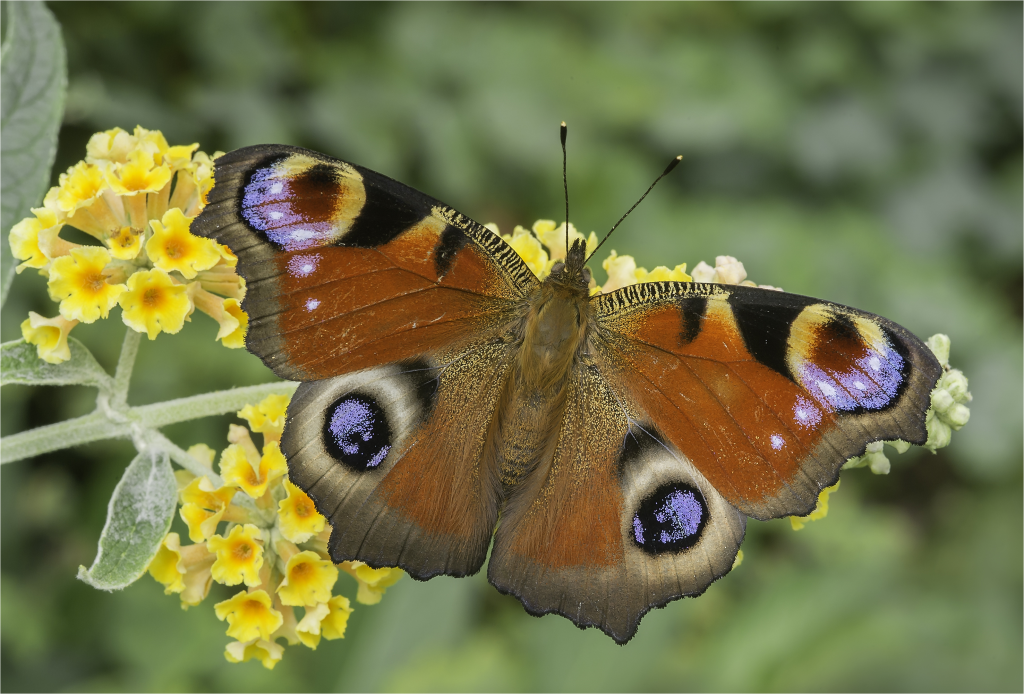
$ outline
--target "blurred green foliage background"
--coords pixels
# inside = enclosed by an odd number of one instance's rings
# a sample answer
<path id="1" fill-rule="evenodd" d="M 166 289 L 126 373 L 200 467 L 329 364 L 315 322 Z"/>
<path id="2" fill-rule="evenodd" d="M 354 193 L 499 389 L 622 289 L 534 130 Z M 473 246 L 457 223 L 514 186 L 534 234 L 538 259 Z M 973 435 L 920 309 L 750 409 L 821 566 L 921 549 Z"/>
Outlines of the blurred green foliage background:
<path id="1" fill-rule="evenodd" d="M 752 280 L 882 313 L 924 337 L 941 330 L 952 337 L 953 363 L 969 376 L 974 397 L 971 422 L 936 457 L 919 452 L 896 457 L 889 477 L 848 470 L 828 518 L 794 534 L 787 521 L 749 523 L 744 564 L 696 600 L 682 600 L 646 616 L 637 637 L 624 648 L 555 616 L 533 618 L 481 578 L 398 582 L 376 607 L 357 606 L 346 640 L 289 649 L 275 671 L 223 661 L 224 629 L 211 608 L 229 589 L 186 613 L 148 577 L 118 595 L 95 592 L 73 579 L 78 565 L 91 563 L 109 496 L 132 452 L 129 443 L 109 442 L 6 466 L 2 470 L 0 661 L 3 690 L 1017 690 L 1022 684 L 1022 16 L 1020 3 L 632 4 L 82 3 L 52 3 L 68 44 L 70 88 L 54 176 L 81 158 L 90 133 L 115 126 L 162 129 L 172 145 L 196 141 L 208 152 L 267 142 L 303 145 L 382 171 L 509 233 L 513 224 L 563 216 L 558 121 L 569 122 L 569 179 L 573 221 L 583 232 L 606 230 L 676 153 L 684 162 L 622 226 L 611 245 L 649 268 L 732 254 L 744 261 Z M 143 344 L 130 401 L 138 405 L 272 378 L 258 359 L 214 344 L 215 324 L 200 315 L 180 333 Z M 8 387 L 2 393 L 3 435 L 88 412 L 91 390 Z M 18 277 L 2 317 L 2 340 L 16 339 L 27 310 L 54 315 L 42 278 L 30 271 Z M 112 371 L 124 329 L 116 317 L 74 331 Z M 230 417 L 174 426 L 166 432 L 183 447 L 201 441 L 222 449 Z"/>

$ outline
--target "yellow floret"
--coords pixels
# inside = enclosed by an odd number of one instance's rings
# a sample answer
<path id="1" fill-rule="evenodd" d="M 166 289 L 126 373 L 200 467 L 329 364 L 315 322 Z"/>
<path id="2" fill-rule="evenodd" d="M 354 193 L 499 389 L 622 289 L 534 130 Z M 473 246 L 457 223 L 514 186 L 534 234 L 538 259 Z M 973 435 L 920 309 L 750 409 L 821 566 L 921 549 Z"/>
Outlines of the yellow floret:
<path id="1" fill-rule="evenodd" d="M 283 604 L 295 606 L 311 606 L 330 600 L 331 591 L 338 577 L 338 570 L 330 561 L 323 559 L 313 551 L 303 551 L 292 556 L 287 563 L 284 579 L 277 590 Z"/>
<path id="2" fill-rule="evenodd" d="M 263 454 L 255 467 L 242 445 L 234 444 L 225 449 L 221 456 L 220 469 L 226 484 L 238 486 L 252 498 L 259 498 L 265 493 L 269 484 L 287 473 L 287 463 L 277 442 L 270 442 L 263 447 Z"/>
<path id="3" fill-rule="evenodd" d="M 236 414 L 247 421 L 250 429 L 254 432 L 262 433 L 279 439 L 283 431 L 289 397 L 285 395 L 270 395 L 255 406 L 247 405 Z"/>
<path id="4" fill-rule="evenodd" d="M 212 568 L 213 579 L 225 585 L 237 585 L 244 582 L 246 586 L 254 587 L 262 583 L 258 572 L 263 565 L 263 549 L 260 529 L 253 524 L 236 525 L 226 538 L 216 535 L 212 536 L 207 543 L 210 550 L 217 556 Z"/>
<path id="5" fill-rule="evenodd" d="M 180 515 L 188 526 L 190 539 L 194 542 L 205 541 L 215 533 L 217 525 L 223 518 L 229 504 L 236 491 L 233 487 L 227 486 L 215 489 L 207 477 L 203 476 L 193 480 L 180 492 L 181 504 Z"/>
<path id="6" fill-rule="evenodd" d="M 318 513 L 312 500 L 306 493 L 286 479 L 283 484 L 287 492 L 287 497 L 279 502 L 279 517 L 281 532 L 285 538 L 295 543 L 300 543 L 306 541 L 323 530 L 326 524 L 326 518 Z"/>
<path id="7" fill-rule="evenodd" d="M 179 208 L 171 208 L 163 216 L 161 221 L 152 220 L 153 235 L 146 243 L 146 253 L 156 267 L 167 272 L 178 271 L 187 279 L 194 279 L 198 272 L 211 268 L 221 259 L 221 254 L 216 243 L 212 240 L 195 236 L 190 233 L 189 228 L 192 218 L 186 217 Z"/>
<path id="8" fill-rule="evenodd" d="M 338 566 L 354 577 L 358 581 L 357 602 L 366 605 L 378 604 L 386 589 L 399 580 L 405 573 L 399 568 L 386 568 L 374 569 L 360 561 L 349 561 Z"/>
<path id="9" fill-rule="evenodd" d="M 258 638 L 268 640 L 283 622 L 283 616 L 272 607 L 271 598 L 265 590 L 261 589 L 250 592 L 242 591 L 231 598 L 215 605 L 215 614 L 222 622 L 226 619 L 229 625 L 226 634 L 240 641 L 250 641 Z"/>
<path id="10" fill-rule="evenodd" d="M 274 642 L 260 639 L 247 642 L 233 642 L 228 644 L 225 651 L 225 658 L 232 663 L 246 662 L 254 657 L 259 660 L 266 669 L 273 669 L 283 656 L 283 647 Z"/>
<path id="11" fill-rule="evenodd" d="M 91 323 L 100 318 L 105 318 L 127 288 L 124 284 L 108 284 L 105 270 L 112 257 L 105 248 L 89 246 L 72 249 L 69 255 L 55 259 L 51 264 L 48 288 L 51 298 L 60 302 L 60 312 L 65 318 Z"/>
<path id="12" fill-rule="evenodd" d="M 29 316 L 21 325 L 22 334 L 27 343 L 36 345 L 39 358 L 48 363 L 54 364 L 61 363 L 70 359 L 70 349 L 67 341 L 70 330 L 80 321 L 66 319 L 61 315 L 48 319 L 30 310 Z"/>
<path id="13" fill-rule="evenodd" d="M 166 272 L 157 269 L 136 272 L 128 278 L 127 291 L 121 296 L 122 318 L 125 324 L 138 332 L 145 332 L 152 341 L 161 331 L 173 334 L 179 332 L 192 309 L 192 304 L 187 294 L 187 287 L 173 282 Z"/>

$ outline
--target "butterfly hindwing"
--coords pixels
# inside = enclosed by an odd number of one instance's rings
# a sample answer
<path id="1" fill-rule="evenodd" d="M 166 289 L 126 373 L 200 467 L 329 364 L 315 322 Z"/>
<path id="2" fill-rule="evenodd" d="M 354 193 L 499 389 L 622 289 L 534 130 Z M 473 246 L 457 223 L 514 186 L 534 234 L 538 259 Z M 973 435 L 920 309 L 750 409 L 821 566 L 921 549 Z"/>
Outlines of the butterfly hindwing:
<path id="1" fill-rule="evenodd" d="M 811 512 L 821 489 L 833 483 L 846 459 L 862 454 L 871 441 L 899 439 L 921 445 L 927 437 L 923 419 L 941 367 L 928 348 L 908 331 L 886 319 L 854 309 L 801 296 L 752 287 L 687 283 L 653 283 L 632 286 L 595 299 L 595 310 L 603 329 L 597 335 L 600 356 L 616 387 L 631 395 L 643 410 L 658 414 L 655 420 L 668 441 L 685 454 L 718 491 L 745 514 L 763 519 Z"/>
<path id="2" fill-rule="evenodd" d="M 514 251 L 492 232 L 434 199 L 375 172 L 304 149 L 277 145 L 240 148 L 215 160 L 215 183 L 205 209 L 192 225 L 192 232 L 228 245 L 238 257 L 238 271 L 248 282 L 243 307 L 250 319 L 246 346 L 284 379 L 313 380 L 398 361 L 435 349 L 467 344 L 479 333 L 492 331 L 507 323 L 507 314 L 538 282 Z"/>
<path id="3" fill-rule="evenodd" d="M 698 595 L 731 568 L 745 530 L 745 516 L 732 507 L 677 450 L 662 441 L 651 423 L 628 402 L 617 396 L 596 369 L 591 366 L 573 371 L 555 449 L 549 461 L 541 461 L 508 501 L 496 534 L 488 571 L 489 579 L 500 591 L 516 595 L 532 614 L 560 613 L 581 627 L 597 626 L 622 644 L 632 637 L 642 616 L 652 608 L 686 595 Z"/>
<path id="4" fill-rule="evenodd" d="M 493 456 L 487 456 L 487 435 L 494 421 L 498 395 L 509 363 L 505 347 L 483 344 L 445 357 L 427 356 L 301 385 L 290 404 L 282 449 L 288 459 L 290 478 L 308 493 L 333 527 L 328 549 L 334 561 L 359 560 L 375 567 L 400 566 L 419 579 L 441 574 L 461 576 L 476 573 L 482 565 L 498 513 L 500 486 Z"/>

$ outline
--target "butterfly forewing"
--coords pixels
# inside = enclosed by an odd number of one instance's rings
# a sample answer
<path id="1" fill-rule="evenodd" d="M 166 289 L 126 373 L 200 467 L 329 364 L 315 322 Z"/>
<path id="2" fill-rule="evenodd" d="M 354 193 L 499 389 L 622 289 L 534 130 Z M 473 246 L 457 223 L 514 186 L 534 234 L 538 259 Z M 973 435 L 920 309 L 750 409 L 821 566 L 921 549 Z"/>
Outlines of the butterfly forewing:
<path id="1" fill-rule="evenodd" d="M 238 270 L 248 283 L 243 306 L 250 319 L 246 345 L 282 378 L 314 380 L 394 361 L 467 342 L 482 331 L 495 330 L 537 281 L 523 262 L 498 236 L 438 201 L 379 174 L 308 150 L 282 146 L 255 146 L 229 153 L 215 161 L 215 184 L 203 213 L 193 222 L 192 232 L 227 244 L 239 257 Z"/>

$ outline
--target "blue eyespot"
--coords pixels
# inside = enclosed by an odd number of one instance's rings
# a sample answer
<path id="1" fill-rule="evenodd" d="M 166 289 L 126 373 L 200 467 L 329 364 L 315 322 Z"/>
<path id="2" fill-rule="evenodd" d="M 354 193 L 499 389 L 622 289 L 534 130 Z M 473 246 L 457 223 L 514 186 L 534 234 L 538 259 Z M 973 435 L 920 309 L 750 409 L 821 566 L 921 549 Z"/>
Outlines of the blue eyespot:
<path id="1" fill-rule="evenodd" d="M 332 457 L 353 470 L 362 472 L 376 468 L 386 457 L 391 447 L 392 433 L 385 414 L 381 407 L 370 397 L 360 394 L 347 394 L 334 402 L 327 410 L 324 426 L 323 439 L 326 450 Z"/>
<path id="2" fill-rule="evenodd" d="M 665 552 L 677 552 L 693 546 L 698 541 L 709 518 L 707 505 L 699 489 L 684 483 L 676 482 L 661 485 L 641 503 L 633 518 L 633 540 L 648 554 L 659 554 Z"/>

